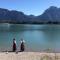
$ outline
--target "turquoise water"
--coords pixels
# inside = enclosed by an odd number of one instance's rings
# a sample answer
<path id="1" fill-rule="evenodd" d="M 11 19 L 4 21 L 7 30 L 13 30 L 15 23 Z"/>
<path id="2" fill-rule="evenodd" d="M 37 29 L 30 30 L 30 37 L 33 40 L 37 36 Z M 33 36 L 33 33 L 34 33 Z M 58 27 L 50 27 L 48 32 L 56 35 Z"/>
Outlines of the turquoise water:
<path id="1" fill-rule="evenodd" d="M 17 50 L 21 49 L 20 48 L 20 39 L 22 38 L 26 41 L 25 44 L 26 50 L 24 51 L 43 51 L 49 48 L 51 48 L 52 51 L 60 52 L 60 25 L 36 25 L 22 24 L 9 24 L 5 23 L 7 24 L 0 24 L 0 51 L 12 50 L 12 46 L 13 38 L 15 38 L 17 42 Z"/>

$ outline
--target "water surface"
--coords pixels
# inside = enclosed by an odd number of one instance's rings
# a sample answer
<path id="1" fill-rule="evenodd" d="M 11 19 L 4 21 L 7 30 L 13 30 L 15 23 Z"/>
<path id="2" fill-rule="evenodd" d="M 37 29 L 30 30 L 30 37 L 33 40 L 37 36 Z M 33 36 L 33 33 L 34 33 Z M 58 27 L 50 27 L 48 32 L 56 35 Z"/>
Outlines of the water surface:
<path id="1" fill-rule="evenodd" d="M 1 51 L 5 50 L 3 51 L 8 50 L 12 50 L 12 46 L 13 38 L 15 38 L 17 42 L 17 48 L 19 51 L 20 47 L 20 39 L 23 38 L 26 42 L 25 41 L 26 51 L 43 51 L 49 48 L 51 48 L 52 51 L 60 52 L 60 25 L 36 25 L 32 24 L 34 25 L 24 24 L 9 24 L 5 23 L 7 24 L 0 24 L 0 51 Z"/>

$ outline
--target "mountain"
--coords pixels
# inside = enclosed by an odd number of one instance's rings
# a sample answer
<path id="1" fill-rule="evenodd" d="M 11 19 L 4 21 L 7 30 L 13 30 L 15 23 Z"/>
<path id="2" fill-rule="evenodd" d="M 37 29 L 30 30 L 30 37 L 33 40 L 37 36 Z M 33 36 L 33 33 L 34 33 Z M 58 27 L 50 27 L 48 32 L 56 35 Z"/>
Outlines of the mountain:
<path id="1" fill-rule="evenodd" d="M 54 7 L 56 6 L 52 6 L 50 7 L 46 10 L 45 11 L 42 15 L 38 16 L 39 20 L 47 21 L 56 22 L 54 21 L 60 22 L 60 8 Z"/>
<path id="2" fill-rule="evenodd" d="M 10 10 L 0 8 L 0 22 L 21 22 L 26 21 L 30 18 L 28 16 L 27 18 L 27 14 L 26 16 L 23 12 L 14 11 L 16 10 L 8 11 Z"/>
<path id="3" fill-rule="evenodd" d="M 14 10 L 11 10 L 0 8 L 0 23 L 47 23 L 56 22 L 60 22 L 60 8 L 54 7 L 56 6 L 52 6 L 50 7 L 44 11 L 44 13 L 38 16 L 31 15 L 27 15 L 22 12 Z"/>

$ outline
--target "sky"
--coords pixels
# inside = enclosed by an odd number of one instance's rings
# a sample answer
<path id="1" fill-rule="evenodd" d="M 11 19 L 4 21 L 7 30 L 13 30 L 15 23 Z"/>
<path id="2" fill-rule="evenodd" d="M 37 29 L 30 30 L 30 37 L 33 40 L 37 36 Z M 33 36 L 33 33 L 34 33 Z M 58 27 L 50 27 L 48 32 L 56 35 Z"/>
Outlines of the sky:
<path id="1" fill-rule="evenodd" d="M 6 8 L 4 9 L 14 10 L 21 11 L 28 15 L 32 15 L 30 14 L 35 15 L 37 16 L 42 14 L 45 10 L 51 6 L 53 6 L 60 7 L 60 0 L 0 0 L 0 8 Z"/>

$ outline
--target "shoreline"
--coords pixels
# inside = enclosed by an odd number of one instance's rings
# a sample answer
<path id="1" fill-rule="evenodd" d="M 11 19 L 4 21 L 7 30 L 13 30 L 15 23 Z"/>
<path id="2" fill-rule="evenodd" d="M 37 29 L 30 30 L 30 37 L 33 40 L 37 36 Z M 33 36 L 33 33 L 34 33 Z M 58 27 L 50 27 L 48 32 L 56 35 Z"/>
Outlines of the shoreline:
<path id="1" fill-rule="evenodd" d="M 9 53 L 4 52 L 0 52 L 0 60 L 43 60 L 41 59 L 46 60 L 46 57 L 48 59 L 55 60 L 57 56 L 57 59 L 60 60 L 60 53 L 50 53 L 38 52 L 18 52 L 18 54 L 17 54 L 14 52 L 7 52 Z"/>

